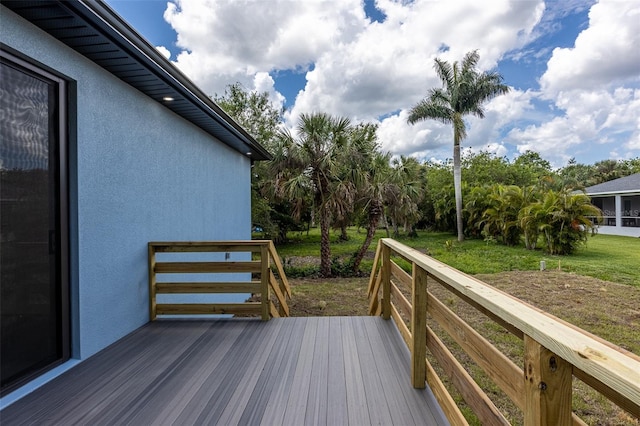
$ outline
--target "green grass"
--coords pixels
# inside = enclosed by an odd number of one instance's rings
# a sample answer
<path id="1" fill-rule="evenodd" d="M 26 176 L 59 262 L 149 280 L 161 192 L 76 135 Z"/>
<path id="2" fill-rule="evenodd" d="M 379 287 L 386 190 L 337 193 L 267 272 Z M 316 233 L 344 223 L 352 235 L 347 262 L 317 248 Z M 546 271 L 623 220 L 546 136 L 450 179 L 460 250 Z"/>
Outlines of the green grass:
<path id="1" fill-rule="evenodd" d="M 560 269 L 566 272 L 595 277 L 603 280 L 640 287 L 640 238 L 604 235 L 596 235 L 589 238 L 588 243 L 570 256 L 550 256 L 542 250 L 526 250 L 523 246 L 515 247 L 507 247 L 496 243 L 479 240 L 467 240 L 459 244 L 453 234 L 419 231 L 417 238 L 398 237 L 398 241 L 422 251 L 443 262 L 468 274 L 487 274 L 515 270 L 537 270 L 540 266 L 540 261 L 544 260 L 548 269 Z M 312 229 L 309 233 L 289 233 L 290 243 L 277 245 L 278 252 L 283 258 L 305 256 L 319 256 L 320 244 L 319 229 Z M 360 246 L 365 237 L 363 228 L 359 232 L 354 228 L 349 228 L 349 241 L 339 241 L 337 232 L 331 233 L 331 244 L 332 256 L 347 257 L 353 254 Z M 372 264 L 372 254 L 362 262 L 361 270 L 368 273 Z M 387 236 L 385 230 L 379 230 L 369 250 L 373 252 L 377 244 L 377 239 Z"/>

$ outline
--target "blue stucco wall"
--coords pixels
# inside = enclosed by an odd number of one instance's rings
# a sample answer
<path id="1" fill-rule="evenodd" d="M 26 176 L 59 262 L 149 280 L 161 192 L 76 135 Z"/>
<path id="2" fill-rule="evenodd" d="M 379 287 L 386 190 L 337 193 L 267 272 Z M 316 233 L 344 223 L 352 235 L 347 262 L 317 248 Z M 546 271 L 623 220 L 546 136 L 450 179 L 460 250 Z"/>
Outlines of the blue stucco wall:
<path id="1" fill-rule="evenodd" d="M 148 321 L 147 241 L 250 239 L 250 161 L 158 103 L 129 86 L 106 71 L 6 9 L 1 9 L 0 41 L 77 82 L 77 144 L 70 146 L 72 281 L 73 358 L 84 359 Z"/>

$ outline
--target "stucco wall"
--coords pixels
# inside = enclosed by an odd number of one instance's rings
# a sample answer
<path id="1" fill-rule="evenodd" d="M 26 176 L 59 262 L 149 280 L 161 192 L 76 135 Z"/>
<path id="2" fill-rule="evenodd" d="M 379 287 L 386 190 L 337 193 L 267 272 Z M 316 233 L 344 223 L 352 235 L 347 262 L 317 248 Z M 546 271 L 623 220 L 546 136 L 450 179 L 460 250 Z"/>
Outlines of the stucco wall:
<path id="1" fill-rule="evenodd" d="M 73 357 L 86 358 L 148 321 L 147 241 L 156 240 L 217 240 L 250 238 L 250 161 L 204 132 L 6 9 L 1 9 L 0 40 L 7 45 L 69 77 L 77 82 L 77 144 L 70 147 L 72 282 Z"/>

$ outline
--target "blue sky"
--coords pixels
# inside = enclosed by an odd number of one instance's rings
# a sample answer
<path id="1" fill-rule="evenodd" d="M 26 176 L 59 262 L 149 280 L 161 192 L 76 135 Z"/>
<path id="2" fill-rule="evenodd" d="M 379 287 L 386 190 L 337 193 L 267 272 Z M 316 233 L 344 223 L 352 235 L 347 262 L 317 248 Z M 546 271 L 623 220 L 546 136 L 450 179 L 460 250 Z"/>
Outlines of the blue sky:
<path id="1" fill-rule="evenodd" d="M 285 123 L 292 128 L 301 112 L 323 111 L 361 121 L 377 122 L 383 149 L 398 155 L 412 155 L 422 160 L 444 161 L 452 155 L 452 132 L 450 127 L 430 120 L 413 125 L 406 124 L 407 111 L 432 88 L 440 85 L 433 69 L 433 58 L 458 61 L 470 50 L 479 49 L 481 70 L 498 69 L 512 91 L 487 103 L 485 119 L 468 118 L 468 138 L 462 142 L 466 151 L 488 151 L 512 159 L 531 148 L 559 168 L 572 158 L 587 165 L 607 158 L 622 159 L 640 157 L 640 2 L 636 0 L 583 1 L 499 0 L 480 2 L 476 0 L 434 1 L 362 0 L 256 0 L 234 1 L 198 0 L 110 0 L 106 2 L 208 94 L 221 94 L 229 83 L 240 82 L 249 90 L 267 91 L 275 106 L 286 106 Z"/>

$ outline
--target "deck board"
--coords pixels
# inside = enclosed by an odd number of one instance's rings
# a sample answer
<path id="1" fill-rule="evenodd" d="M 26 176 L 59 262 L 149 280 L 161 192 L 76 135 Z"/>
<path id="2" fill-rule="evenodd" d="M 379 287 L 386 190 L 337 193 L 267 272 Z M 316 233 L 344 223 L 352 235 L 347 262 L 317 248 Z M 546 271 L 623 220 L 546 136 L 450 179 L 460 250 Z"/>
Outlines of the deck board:
<path id="1" fill-rule="evenodd" d="M 430 390 L 415 390 L 410 385 L 409 353 L 393 323 L 377 317 L 326 317 L 322 318 L 280 318 L 265 322 L 252 319 L 227 319 L 200 321 L 161 320 L 148 324 L 97 354 L 0 412 L 0 420 L 3 425 L 35 424 L 44 425 L 180 424 L 259 425 L 334 425 L 399 424 L 441 425 L 447 423 Z"/>

